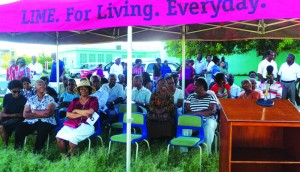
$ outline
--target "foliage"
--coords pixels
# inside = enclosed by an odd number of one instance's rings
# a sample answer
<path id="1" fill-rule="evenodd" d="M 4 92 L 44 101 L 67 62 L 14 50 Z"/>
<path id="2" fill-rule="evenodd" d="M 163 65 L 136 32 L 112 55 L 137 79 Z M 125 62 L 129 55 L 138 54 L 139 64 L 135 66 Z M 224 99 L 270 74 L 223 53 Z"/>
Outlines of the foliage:
<path id="1" fill-rule="evenodd" d="M 87 152 L 87 140 L 79 144 L 78 153 L 76 156 L 69 158 L 60 155 L 58 148 L 54 139 L 51 141 L 49 150 L 40 154 L 33 154 L 32 151 L 34 143 L 34 137 L 30 136 L 28 140 L 25 149 L 21 151 L 17 151 L 13 149 L 13 138 L 10 139 L 9 147 L 5 149 L 0 149 L 1 158 L 0 161 L 0 171 L 14 171 L 21 172 L 25 171 L 60 172 L 87 171 L 86 172 L 104 171 L 113 172 L 125 171 L 126 165 L 126 146 L 122 144 L 112 144 L 112 151 L 109 157 L 107 155 L 108 139 L 104 140 L 106 145 L 101 147 L 97 140 L 92 140 L 93 146 L 90 153 Z M 176 147 L 174 151 L 170 150 L 170 154 L 168 158 L 166 154 L 167 142 L 165 141 L 160 141 L 150 145 L 151 147 L 151 152 L 150 153 L 144 143 L 141 143 L 139 149 L 139 157 L 138 161 L 134 161 L 134 156 L 135 146 L 132 144 L 132 160 L 131 171 L 143 172 L 152 171 L 162 172 L 163 171 L 174 171 L 178 172 L 189 171 L 199 171 L 199 150 L 196 148 L 191 150 L 187 153 L 180 153 Z M 202 168 L 204 172 L 219 172 L 219 157 L 216 153 L 210 156 L 204 155 L 203 157 Z"/>
<path id="2" fill-rule="evenodd" d="M 208 55 L 206 54 L 215 55 L 223 55 L 242 54 L 248 52 L 252 50 L 256 50 L 259 56 L 264 54 L 268 50 L 273 50 L 278 53 L 284 51 L 289 51 L 296 54 L 299 50 L 300 45 L 300 41 L 298 40 L 287 39 L 281 40 L 271 40 L 267 39 L 265 40 L 252 40 L 230 41 L 217 42 L 209 41 L 206 42 L 202 41 L 186 41 L 186 57 L 191 58 L 195 57 L 199 54 Z M 180 58 L 182 57 L 182 41 L 166 41 L 165 48 L 166 51 L 169 56 Z"/>

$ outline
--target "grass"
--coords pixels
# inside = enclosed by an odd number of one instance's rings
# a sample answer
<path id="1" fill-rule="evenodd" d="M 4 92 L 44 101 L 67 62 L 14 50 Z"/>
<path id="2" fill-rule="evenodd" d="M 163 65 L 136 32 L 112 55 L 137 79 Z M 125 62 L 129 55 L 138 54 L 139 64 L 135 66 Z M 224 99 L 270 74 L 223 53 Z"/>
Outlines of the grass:
<path id="1" fill-rule="evenodd" d="M 101 147 L 99 142 L 95 137 L 92 141 L 92 146 L 91 153 L 87 153 L 87 140 L 80 143 L 78 147 L 78 154 L 75 156 L 69 159 L 61 155 L 57 147 L 55 140 L 53 135 L 48 151 L 37 154 L 32 153 L 35 137 L 31 136 L 28 140 L 26 147 L 21 151 L 17 151 L 13 149 L 13 138 L 11 138 L 8 148 L 0 149 L 0 171 L 7 172 L 23 172 L 27 171 L 58 172 L 65 172 L 84 171 L 88 172 L 105 171 L 114 172 L 125 171 L 126 167 L 126 146 L 119 144 L 112 144 L 112 151 L 109 157 L 107 156 L 108 146 L 108 141 L 107 137 L 104 137 L 105 145 Z M 131 171 L 142 172 L 153 172 L 174 171 L 178 172 L 191 171 L 199 171 L 199 149 L 192 149 L 187 153 L 180 153 L 176 147 L 174 151 L 170 150 L 169 159 L 166 154 L 167 141 L 162 141 L 150 145 L 151 149 L 150 153 L 144 143 L 139 143 L 139 159 L 135 162 L 134 158 L 135 146 L 132 144 L 132 158 Z M 219 158 L 217 154 L 208 155 L 204 155 L 202 165 L 203 172 L 219 172 Z"/>

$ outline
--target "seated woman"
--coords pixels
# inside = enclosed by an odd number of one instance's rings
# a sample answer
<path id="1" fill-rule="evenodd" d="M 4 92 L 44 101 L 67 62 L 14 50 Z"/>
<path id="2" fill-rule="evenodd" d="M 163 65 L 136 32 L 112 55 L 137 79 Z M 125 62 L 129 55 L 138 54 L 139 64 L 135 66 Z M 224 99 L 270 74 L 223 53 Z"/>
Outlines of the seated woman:
<path id="1" fill-rule="evenodd" d="M 23 84 L 23 89 L 20 90 L 20 94 L 26 97 L 27 100 L 31 97 L 37 94 L 35 88 L 30 85 L 31 83 L 30 79 L 26 77 L 23 77 L 21 80 L 22 86 Z"/>
<path id="2" fill-rule="evenodd" d="M 55 112 L 55 101 L 50 95 L 46 94 L 46 86 L 43 80 L 37 80 L 35 86 L 36 92 L 37 90 L 37 95 L 30 97 L 27 102 L 24 109 L 23 116 L 26 119 L 16 128 L 15 137 L 15 148 L 22 148 L 24 141 L 25 137 L 37 130 L 37 135 L 35 144 L 34 148 L 34 152 L 40 152 L 44 146 L 46 140 L 49 133 L 54 129 L 56 125 L 56 121 L 54 116 Z"/>
<path id="3" fill-rule="evenodd" d="M 89 96 L 96 91 L 94 87 L 90 86 L 90 82 L 85 79 L 80 81 L 78 87 L 74 88 L 74 92 L 80 95 L 80 98 L 76 98 L 72 101 L 67 110 L 67 118 L 72 119 L 78 119 L 81 121 L 79 126 L 77 128 L 73 128 L 68 126 L 64 126 L 56 135 L 58 145 L 60 149 L 63 154 L 67 155 L 68 151 L 67 150 L 67 141 L 72 155 L 75 153 L 76 147 L 79 142 L 84 140 L 92 135 L 95 131 L 94 125 L 90 125 L 86 122 L 88 118 L 92 116 L 92 114 L 98 110 L 99 106 L 97 97 Z"/>
<path id="4" fill-rule="evenodd" d="M 151 139 L 156 138 L 160 138 L 164 137 L 171 138 L 175 136 L 175 112 L 174 97 L 170 93 L 165 79 L 160 79 L 158 82 L 157 87 L 157 91 L 151 95 L 150 100 L 150 109 L 147 118 L 148 137 Z"/>
<path id="5" fill-rule="evenodd" d="M 230 87 L 231 86 L 227 83 L 226 82 L 225 74 L 220 72 L 215 74 L 214 79 L 216 83 L 212 86 L 210 90 L 214 91 L 218 98 L 231 98 Z"/>
<path id="6" fill-rule="evenodd" d="M 12 92 L 10 93 L 5 95 L 3 100 L 3 104 L 2 111 L 0 114 L 0 132 L 2 139 L 3 142 L 7 147 L 9 138 L 18 125 L 22 122 L 23 118 L 22 119 L 23 115 L 24 106 L 26 103 L 27 99 L 22 95 L 20 93 L 22 86 L 21 82 L 18 80 L 13 80 L 9 82 L 8 87 L 8 89 Z"/>
<path id="7" fill-rule="evenodd" d="M 242 84 L 242 87 L 244 90 L 239 96 L 238 98 L 245 99 L 258 99 L 262 98 L 259 92 L 255 90 L 252 89 L 252 85 L 250 81 L 246 79 L 244 79 L 241 84 Z"/>
<path id="8" fill-rule="evenodd" d="M 207 144 L 208 148 L 208 152 L 211 153 L 211 146 L 214 139 L 214 134 L 217 127 L 217 123 L 215 115 L 216 113 L 217 100 L 216 99 L 213 95 L 207 93 L 208 87 L 205 78 L 201 77 L 196 79 L 194 83 L 195 87 L 195 93 L 190 94 L 188 98 L 186 100 L 185 107 L 186 105 L 185 112 L 187 114 L 189 114 L 202 115 L 204 119 L 204 123 L 203 123 L 205 138 L 204 142 Z"/>
<path id="9" fill-rule="evenodd" d="M 78 94 L 74 93 L 74 89 L 76 86 L 76 81 L 73 79 L 68 79 L 67 86 L 67 90 L 63 92 L 61 96 L 59 101 L 60 103 L 59 109 L 60 113 L 60 117 L 64 118 L 66 115 L 66 111 L 68 107 L 73 99 L 79 97 Z"/>

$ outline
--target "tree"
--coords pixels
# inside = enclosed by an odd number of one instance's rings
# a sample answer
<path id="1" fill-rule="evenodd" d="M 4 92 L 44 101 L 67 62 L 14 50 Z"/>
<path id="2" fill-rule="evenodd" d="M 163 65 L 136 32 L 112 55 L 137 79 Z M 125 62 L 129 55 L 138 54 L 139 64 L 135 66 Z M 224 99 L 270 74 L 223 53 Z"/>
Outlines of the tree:
<path id="1" fill-rule="evenodd" d="M 253 40 L 231 41 L 227 41 L 217 42 L 209 41 L 205 42 L 201 41 L 186 41 L 186 57 L 189 58 L 195 57 L 199 54 L 208 55 L 206 54 L 215 55 L 223 55 L 242 54 L 248 52 L 252 50 L 256 50 L 258 56 L 262 55 L 268 50 L 273 50 L 278 53 L 282 51 L 289 51 L 295 53 L 299 51 L 300 44 L 300 40 L 285 39 L 283 40 L 271 40 Z M 164 47 L 168 55 L 174 57 L 181 58 L 182 54 L 182 41 L 167 41 Z"/>

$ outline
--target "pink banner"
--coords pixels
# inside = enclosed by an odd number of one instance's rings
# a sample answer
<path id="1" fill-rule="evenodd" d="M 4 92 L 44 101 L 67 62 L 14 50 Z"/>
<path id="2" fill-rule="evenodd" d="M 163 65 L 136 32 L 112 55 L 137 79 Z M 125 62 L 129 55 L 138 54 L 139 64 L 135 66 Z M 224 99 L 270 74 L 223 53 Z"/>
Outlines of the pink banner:
<path id="1" fill-rule="evenodd" d="M 289 18 L 300 18 L 299 1 L 297 0 L 1 0 L 0 5 L 0 32 L 31 32 L 54 31 L 86 30 L 93 29 L 124 26 L 156 26 L 167 25 L 190 24 L 220 22 L 245 20 L 266 19 Z"/>

